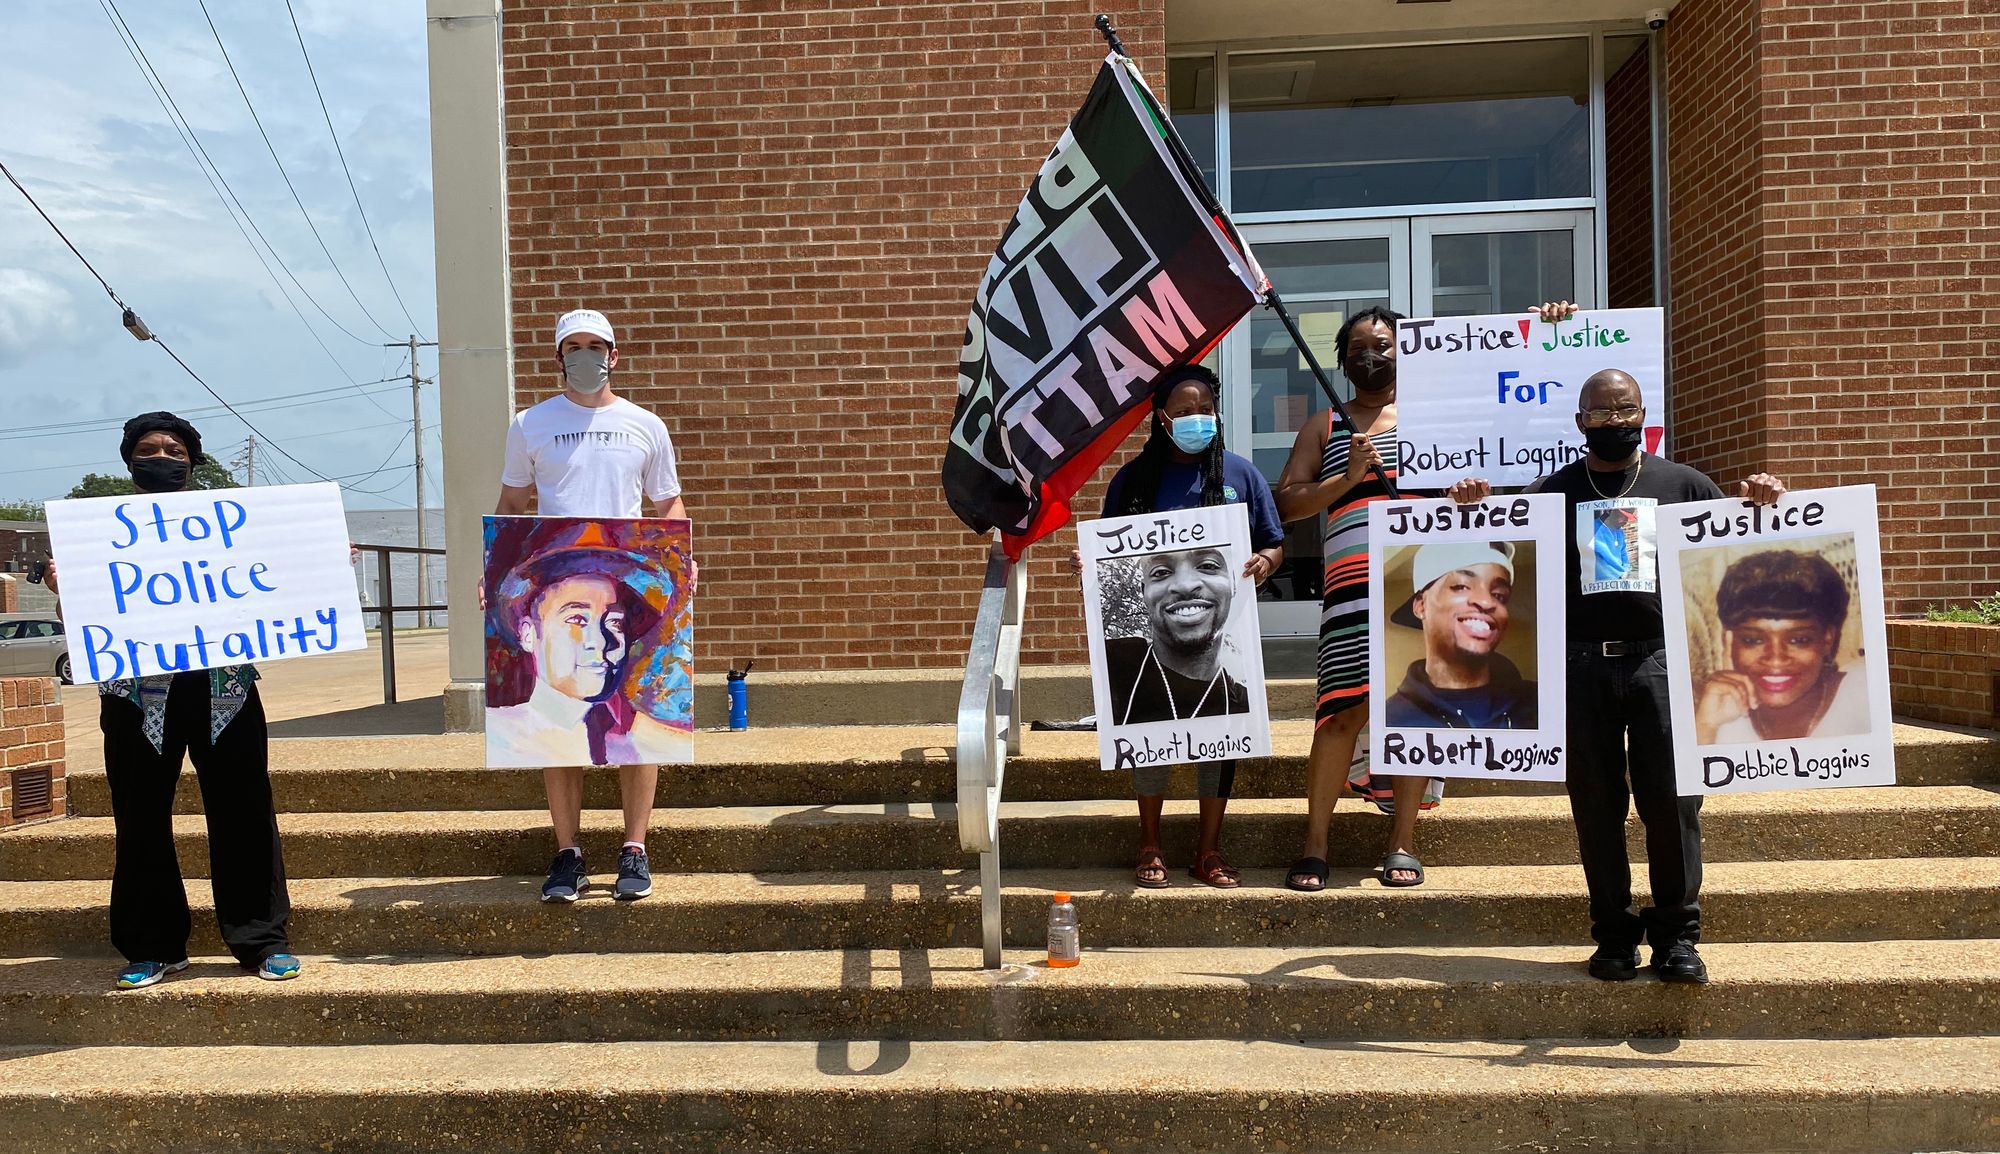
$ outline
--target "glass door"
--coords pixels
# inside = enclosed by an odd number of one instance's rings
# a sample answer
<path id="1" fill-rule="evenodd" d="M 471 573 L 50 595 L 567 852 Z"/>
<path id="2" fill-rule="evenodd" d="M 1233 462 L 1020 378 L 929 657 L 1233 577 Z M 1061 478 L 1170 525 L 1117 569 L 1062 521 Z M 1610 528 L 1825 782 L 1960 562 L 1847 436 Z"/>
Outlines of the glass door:
<path id="1" fill-rule="evenodd" d="M 1592 214 L 1586 211 L 1555 211 L 1414 218 L 1410 224 L 1414 288 L 1412 316 L 1460 316 L 1521 312 L 1548 301 L 1569 300 L 1584 308 L 1594 307 L 1595 287 Z"/>
<path id="2" fill-rule="evenodd" d="M 1407 220 L 1247 226 L 1242 231 L 1344 402 L 1352 393 L 1339 371 L 1334 337 L 1346 317 L 1363 308 L 1384 304 L 1406 312 L 1410 299 L 1410 226 Z M 1232 450 L 1251 459 L 1274 487 L 1302 425 L 1330 408 L 1326 396 L 1277 316 L 1260 306 L 1231 335 L 1223 347 L 1225 436 Z M 1315 516 L 1287 525 L 1286 561 L 1260 591 L 1260 617 L 1265 636 L 1316 637 L 1320 610 L 1322 517 Z"/>

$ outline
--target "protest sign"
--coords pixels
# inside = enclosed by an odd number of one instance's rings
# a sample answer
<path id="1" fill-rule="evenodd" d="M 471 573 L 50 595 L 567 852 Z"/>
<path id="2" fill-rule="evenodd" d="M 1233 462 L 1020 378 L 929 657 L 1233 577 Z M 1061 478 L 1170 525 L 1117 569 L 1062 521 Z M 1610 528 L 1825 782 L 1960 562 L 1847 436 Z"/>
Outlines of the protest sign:
<path id="1" fill-rule="evenodd" d="M 1894 748 L 1874 485 L 1787 493 L 1773 506 L 1761 507 L 1733 498 L 1661 507 L 1658 539 L 1677 779 L 1681 795 L 1894 784 Z"/>
<path id="2" fill-rule="evenodd" d="M 1270 739 L 1255 582 L 1242 573 L 1253 551 L 1246 506 L 1233 504 L 1081 522 L 1078 527 L 1101 762 L 1104 769 L 1128 769 L 1269 755 Z"/>
<path id="3" fill-rule="evenodd" d="M 487 766 L 528 767 L 686 763 L 693 762 L 691 524 L 688 520 L 488 517 L 484 521 L 484 552 Z"/>
<path id="4" fill-rule="evenodd" d="M 1645 405 L 1644 448 L 1663 456 L 1665 409 L 1662 309 L 1583 311 L 1552 325 L 1531 314 L 1407 319 L 1397 325 L 1397 372 L 1401 484 L 1412 489 L 1441 489 L 1467 477 L 1483 477 L 1497 486 L 1523 486 L 1583 456 L 1586 450 L 1575 420 L 1580 389 L 1589 377 L 1603 369 L 1620 369 L 1638 382 Z"/>
<path id="5" fill-rule="evenodd" d="M 1369 506 L 1369 579 L 1374 601 L 1371 610 L 1369 719 L 1371 772 L 1378 776 L 1470 777 L 1514 781 L 1563 781 L 1566 770 L 1564 624 L 1564 499 L 1558 494 L 1495 496 L 1469 506 L 1446 500 L 1382 501 Z"/>
<path id="6" fill-rule="evenodd" d="M 91 683 L 366 648 L 364 628 L 338 485 L 312 484 L 59 500 L 46 506 L 52 554 L 60 565 L 62 612 L 75 681 Z"/>

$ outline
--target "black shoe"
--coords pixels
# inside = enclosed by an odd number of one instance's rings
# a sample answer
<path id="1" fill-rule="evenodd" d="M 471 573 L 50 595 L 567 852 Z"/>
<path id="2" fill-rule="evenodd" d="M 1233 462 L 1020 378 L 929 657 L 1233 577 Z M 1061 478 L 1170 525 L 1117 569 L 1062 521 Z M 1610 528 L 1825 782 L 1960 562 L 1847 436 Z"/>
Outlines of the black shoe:
<path id="1" fill-rule="evenodd" d="M 541 901 L 548 903 L 573 903 L 588 884 L 582 852 L 575 849 L 566 849 L 558 853 L 552 862 L 547 878 L 541 892 Z"/>
<path id="2" fill-rule="evenodd" d="M 1629 981 L 1636 977 L 1639 964 L 1638 948 L 1600 945 L 1588 961 L 1588 973 L 1594 978 L 1604 981 Z"/>
<path id="3" fill-rule="evenodd" d="M 1652 957 L 1651 967 L 1663 982 L 1706 985 L 1708 981 L 1708 972 L 1693 943 L 1678 940 L 1663 950 L 1655 950 Z"/>
<path id="4" fill-rule="evenodd" d="M 651 876 L 646 851 L 626 845 L 621 852 L 619 862 L 619 872 L 614 891 L 614 899 L 622 902 L 636 900 L 649 896 L 652 892 Z"/>

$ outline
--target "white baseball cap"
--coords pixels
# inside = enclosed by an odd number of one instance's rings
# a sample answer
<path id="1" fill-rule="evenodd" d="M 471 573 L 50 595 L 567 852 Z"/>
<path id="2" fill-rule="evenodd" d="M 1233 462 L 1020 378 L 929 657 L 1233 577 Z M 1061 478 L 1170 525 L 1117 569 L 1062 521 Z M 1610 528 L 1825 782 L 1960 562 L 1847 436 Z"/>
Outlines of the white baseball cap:
<path id="1" fill-rule="evenodd" d="M 1498 542 L 1462 542 L 1427 544 L 1417 549 L 1412 565 L 1411 578 L 1412 596 L 1419 594 L 1439 578 L 1449 573 L 1483 564 L 1494 564 L 1502 567 L 1511 583 L 1514 577 L 1515 542 L 1502 541 Z M 1411 627 L 1422 628 L 1407 599 L 1391 615 L 1392 621 Z"/>
<path id="2" fill-rule="evenodd" d="M 616 340 L 611 324 L 601 312 L 589 309 L 576 309 L 562 315 L 558 321 L 555 333 L 555 342 L 558 349 L 569 336 L 581 332 L 597 336 L 616 347 Z"/>

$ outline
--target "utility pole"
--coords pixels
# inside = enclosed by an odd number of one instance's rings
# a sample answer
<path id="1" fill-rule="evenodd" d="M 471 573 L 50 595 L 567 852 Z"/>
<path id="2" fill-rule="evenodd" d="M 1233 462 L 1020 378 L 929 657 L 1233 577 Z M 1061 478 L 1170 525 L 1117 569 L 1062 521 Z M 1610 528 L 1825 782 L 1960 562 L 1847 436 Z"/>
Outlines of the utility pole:
<path id="1" fill-rule="evenodd" d="M 247 438 L 244 449 L 240 455 L 230 464 L 235 467 L 242 468 L 245 472 L 245 487 L 254 487 L 256 483 L 255 462 L 256 438 L 253 433 Z"/>
<path id="2" fill-rule="evenodd" d="M 407 348 L 412 392 L 414 467 L 416 507 L 416 543 L 419 550 L 427 548 L 423 435 L 420 388 L 424 381 L 419 372 L 417 350 L 421 347 L 436 347 L 437 342 L 420 342 L 413 333 L 407 341 L 383 346 Z M 420 551 L 416 556 L 416 574 L 417 596 L 413 604 L 428 604 L 427 582 L 428 556 Z M 418 613 L 419 624 L 426 627 L 432 622 L 429 611 L 423 610 Z M 390 591 L 384 588 L 379 595 L 385 604 L 394 604 Z M 384 627 L 390 624 L 385 614 Z"/>

